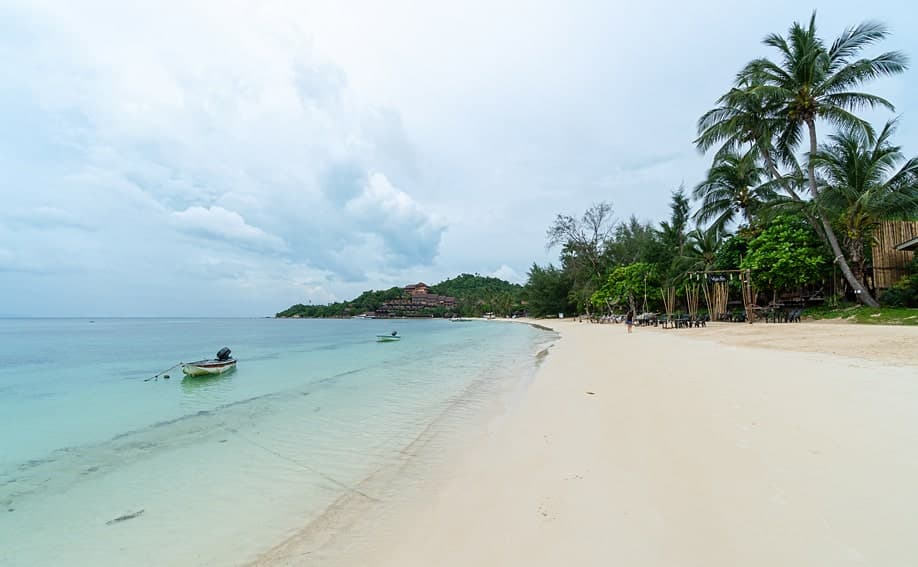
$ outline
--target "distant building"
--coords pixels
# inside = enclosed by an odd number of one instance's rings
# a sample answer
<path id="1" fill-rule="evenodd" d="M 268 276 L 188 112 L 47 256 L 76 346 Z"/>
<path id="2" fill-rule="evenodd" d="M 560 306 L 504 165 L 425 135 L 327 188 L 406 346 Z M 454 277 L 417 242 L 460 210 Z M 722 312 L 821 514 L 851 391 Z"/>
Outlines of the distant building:
<path id="1" fill-rule="evenodd" d="M 412 296 L 425 295 L 429 293 L 429 288 L 424 282 L 420 282 L 417 284 L 412 284 L 405 286 L 404 291 L 408 294 Z"/>
<path id="2" fill-rule="evenodd" d="M 376 311 L 376 317 L 421 316 L 423 311 L 438 308 L 442 308 L 448 310 L 455 309 L 458 301 L 453 297 L 430 293 L 427 284 L 421 283 L 408 285 L 403 288 L 404 294 L 402 298 L 386 301 Z"/>

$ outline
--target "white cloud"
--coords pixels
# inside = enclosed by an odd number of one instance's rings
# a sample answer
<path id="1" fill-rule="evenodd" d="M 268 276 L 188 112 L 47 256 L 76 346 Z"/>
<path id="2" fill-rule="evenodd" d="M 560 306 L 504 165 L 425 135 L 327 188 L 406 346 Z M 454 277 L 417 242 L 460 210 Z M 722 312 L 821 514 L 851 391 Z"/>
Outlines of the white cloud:
<path id="1" fill-rule="evenodd" d="M 190 233 L 235 243 L 258 250 L 262 249 L 266 250 L 283 251 L 286 247 L 284 241 L 278 237 L 246 223 L 245 219 L 237 213 L 218 206 L 214 206 L 207 208 L 195 206 L 182 211 L 172 213 L 173 221 L 179 230 Z"/>
<path id="2" fill-rule="evenodd" d="M 417 264 L 429 263 L 435 256 L 439 247 L 441 235 L 446 228 L 445 222 L 436 216 L 425 211 L 417 202 L 404 192 L 394 187 L 382 173 L 372 173 L 368 179 L 361 194 L 345 203 L 345 213 L 356 222 L 357 231 L 371 233 L 380 237 L 389 261 L 405 267 Z"/>
<path id="3" fill-rule="evenodd" d="M 503 264 L 496 270 L 486 275 L 505 280 L 512 283 L 523 284 L 526 280 L 526 276 L 521 274 L 505 264 Z"/>

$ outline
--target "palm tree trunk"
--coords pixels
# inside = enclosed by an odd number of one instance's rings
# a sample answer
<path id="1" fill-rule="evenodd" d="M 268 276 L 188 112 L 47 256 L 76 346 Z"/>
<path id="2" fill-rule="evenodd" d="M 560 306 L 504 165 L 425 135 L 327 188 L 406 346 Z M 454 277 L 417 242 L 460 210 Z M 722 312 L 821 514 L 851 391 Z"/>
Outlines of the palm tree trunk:
<path id="1" fill-rule="evenodd" d="M 826 217 L 820 210 L 818 202 L 816 202 L 817 213 L 832 251 L 835 256 L 835 261 L 839 266 L 845 279 L 854 290 L 858 301 L 870 307 L 879 307 L 879 303 L 870 294 L 866 288 L 853 273 L 842 251 L 835 233 Z M 808 159 L 808 173 L 811 193 L 814 201 L 818 198 L 818 189 L 815 176 L 815 165 L 813 159 L 817 151 L 815 122 L 812 118 L 806 121 L 809 130 L 810 146 L 810 155 Z"/>
<path id="2" fill-rule="evenodd" d="M 849 257 L 851 261 L 852 271 L 861 282 L 865 276 L 865 256 L 863 252 L 863 240 L 846 235 L 844 239 L 844 244 L 848 251 Z"/>
<path id="3" fill-rule="evenodd" d="M 770 176 L 775 180 L 781 180 L 781 185 L 792 199 L 796 202 L 802 202 L 802 200 L 793 189 L 782 177 L 766 147 L 759 145 L 760 151 L 766 163 Z M 820 238 L 825 239 L 825 235 L 820 225 L 812 215 L 804 213 L 806 219 L 816 233 Z"/>

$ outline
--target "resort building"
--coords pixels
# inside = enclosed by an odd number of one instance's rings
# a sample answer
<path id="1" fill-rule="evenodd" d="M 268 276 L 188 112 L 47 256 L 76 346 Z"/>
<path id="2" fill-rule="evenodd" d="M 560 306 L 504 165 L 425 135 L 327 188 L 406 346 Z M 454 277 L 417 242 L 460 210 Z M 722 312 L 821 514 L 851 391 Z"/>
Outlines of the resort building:
<path id="1" fill-rule="evenodd" d="M 429 292 L 429 288 L 424 282 L 420 282 L 416 284 L 410 284 L 404 287 L 404 291 L 409 295 L 414 296 L 418 296 L 427 295 Z"/>
<path id="2" fill-rule="evenodd" d="M 457 298 L 430 293 L 427 284 L 422 283 L 408 285 L 403 288 L 404 294 L 402 298 L 386 301 L 376 311 L 376 317 L 421 316 L 428 315 L 432 310 L 443 309 L 450 312 L 457 307 Z"/>

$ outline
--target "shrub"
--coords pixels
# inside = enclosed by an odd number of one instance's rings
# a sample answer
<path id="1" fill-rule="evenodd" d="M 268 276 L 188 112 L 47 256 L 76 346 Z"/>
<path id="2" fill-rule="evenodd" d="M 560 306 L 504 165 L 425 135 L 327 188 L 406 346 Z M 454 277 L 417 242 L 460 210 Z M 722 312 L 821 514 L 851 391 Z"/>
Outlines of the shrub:
<path id="1" fill-rule="evenodd" d="M 881 300 L 884 305 L 895 307 L 918 307 L 918 273 L 913 273 L 912 275 L 906 276 L 881 296 Z"/>

